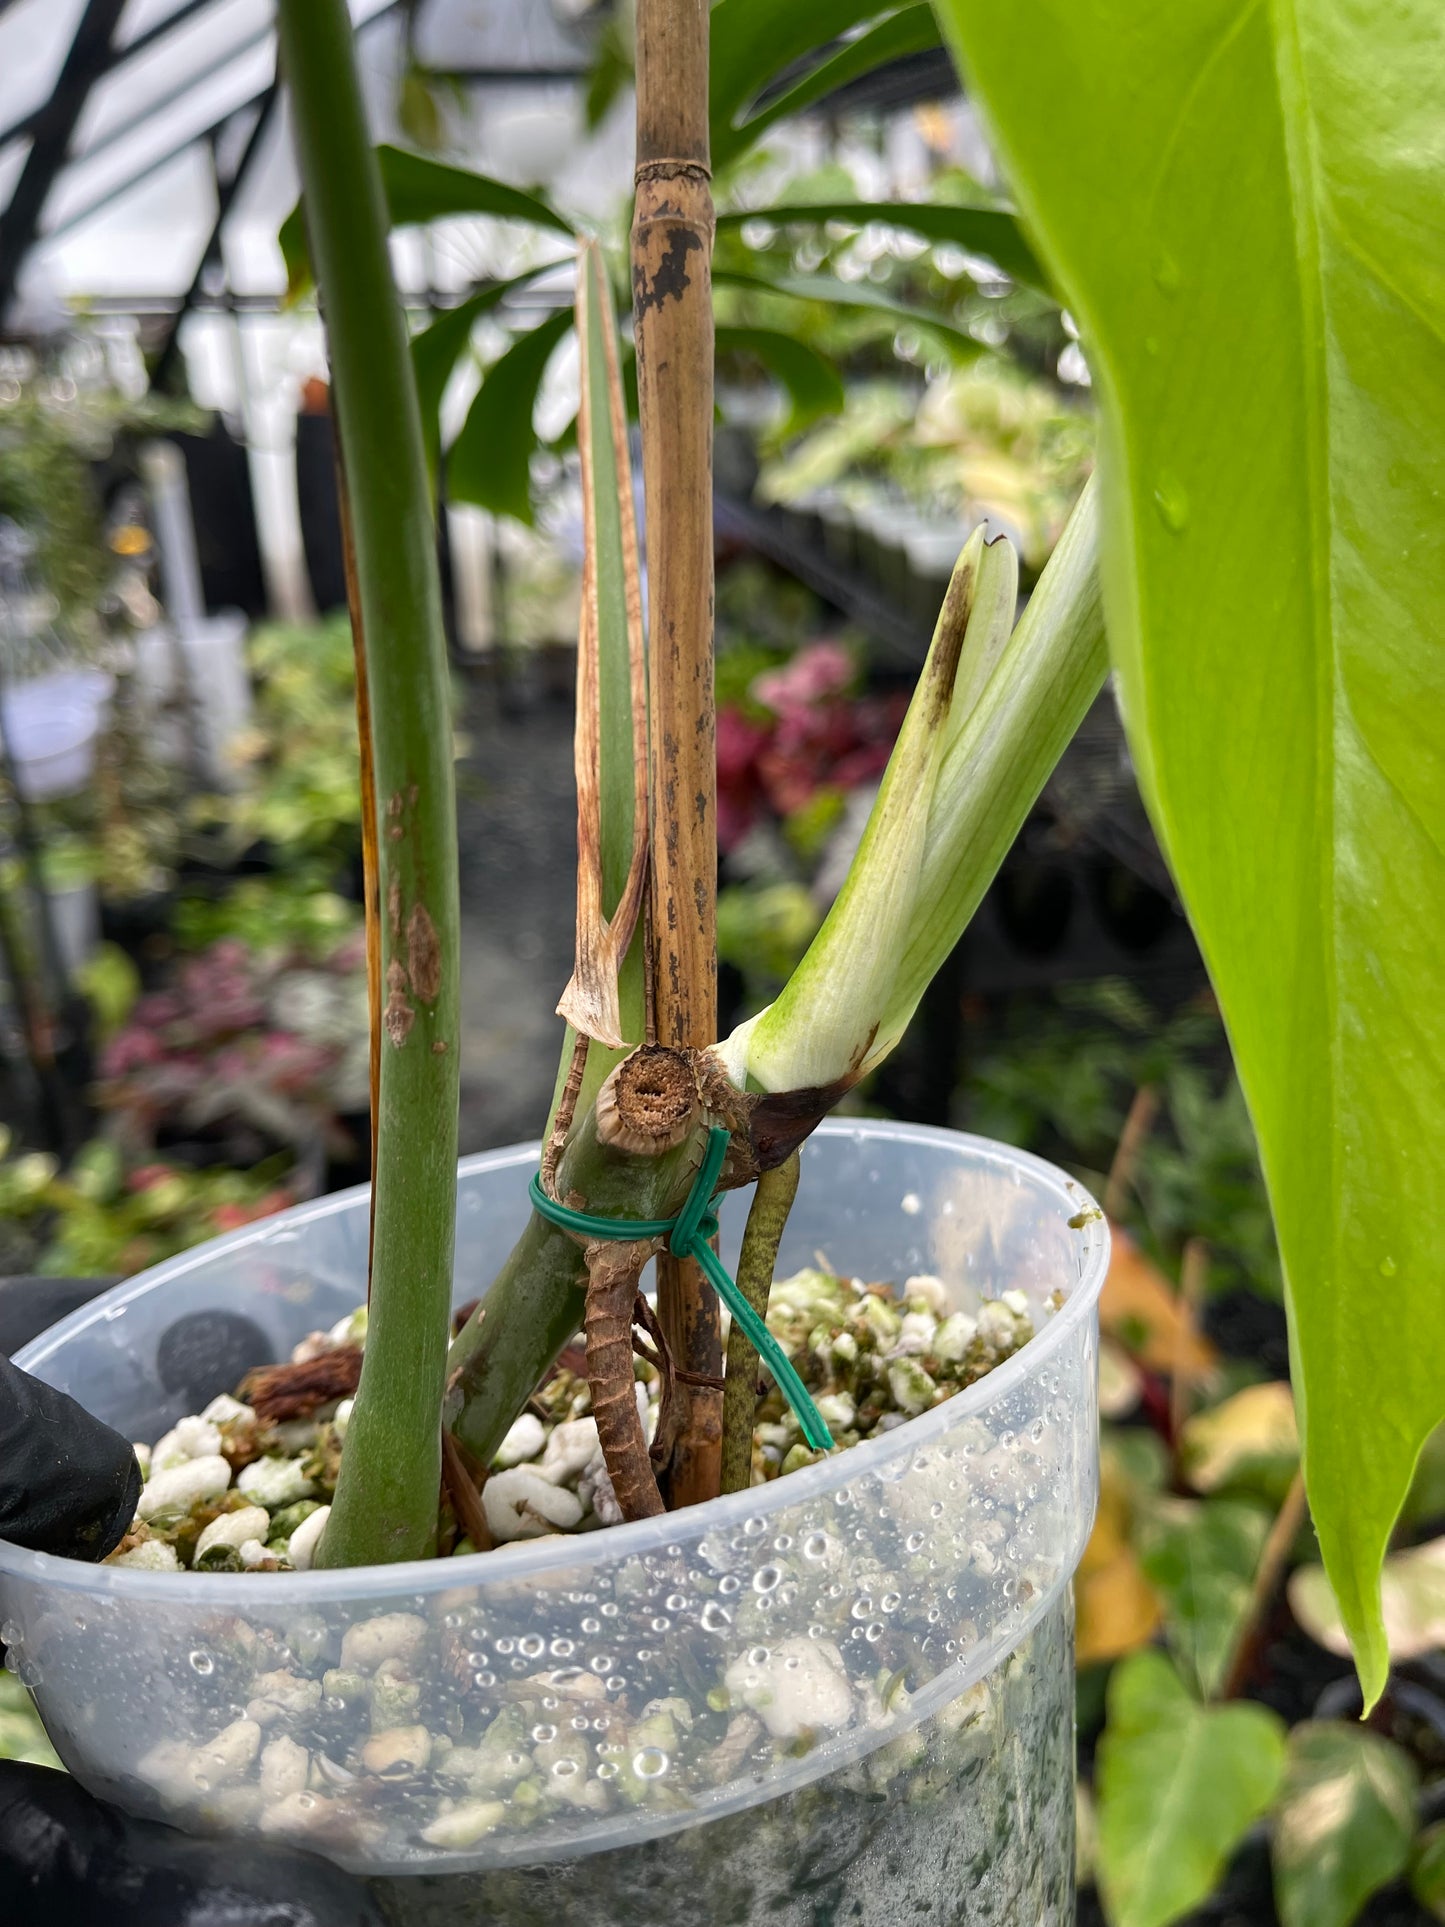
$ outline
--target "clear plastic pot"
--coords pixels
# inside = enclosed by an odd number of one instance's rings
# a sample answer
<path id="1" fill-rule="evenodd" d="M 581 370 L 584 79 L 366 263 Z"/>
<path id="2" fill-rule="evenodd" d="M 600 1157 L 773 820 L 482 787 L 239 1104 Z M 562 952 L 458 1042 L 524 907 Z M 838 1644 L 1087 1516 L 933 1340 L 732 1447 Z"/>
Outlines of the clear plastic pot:
<path id="1" fill-rule="evenodd" d="M 385 1908 L 397 1920 L 756 1922 L 785 1927 L 826 1919 L 1063 1923 L 1072 1919 L 1073 1759 L 1069 1582 L 1092 1522 L 1096 1492 L 1096 1300 L 1107 1262 L 1106 1229 L 1087 1196 L 1048 1164 L 986 1142 L 924 1127 L 853 1121 L 829 1123 L 810 1141 L 779 1270 L 816 1262 L 874 1281 L 935 1274 L 958 1310 L 1013 1289 L 1028 1296 L 1039 1335 L 969 1391 L 844 1454 L 711 1505 L 590 1535 L 539 1539 L 448 1562 L 292 1575 L 170 1575 L 70 1564 L 0 1544 L 0 1621 L 62 1758 L 86 1784 L 131 1809 L 200 1831 L 291 1839 L 382 1881 Z M 160 1266 L 87 1306 L 30 1346 L 18 1361 L 141 1439 L 354 1306 L 363 1290 L 368 1225 L 364 1190 L 301 1207 Z M 535 1148 L 519 1146 L 462 1164 L 455 1285 L 458 1302 L 484 1289 L 524 1217 Z M 723 1210 L 724 1253 L 734 1258 L 746 1201 Z"/>

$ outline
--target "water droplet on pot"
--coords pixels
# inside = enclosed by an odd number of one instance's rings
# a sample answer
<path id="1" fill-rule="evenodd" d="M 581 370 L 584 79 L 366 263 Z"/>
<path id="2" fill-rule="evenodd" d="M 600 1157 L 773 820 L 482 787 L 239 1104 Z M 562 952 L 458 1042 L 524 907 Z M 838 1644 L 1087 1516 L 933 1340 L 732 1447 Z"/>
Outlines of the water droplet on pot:
<path id="1" fill-rule="evenodd" d="M 780 1568 L 774 1564 L 760 1568 L 755 1574 L 753 1580 L 753 1589 L 761 1594 L 769 1593 L 778 1585 L 783 1576 Z"/>
<path id="2" fill-rule="evenodd" d="M 906 1537 L 905 1544 L 905 1549 L 910 1552 L 917 1552 L 922 1548 L 925 1542 L 924 1532 L 915 1530 Z"/>
<path id="3" fill-rule="evenodd" d="M 731 1624 L 731 1614 L 723 1607 L 714 1601 L 706 1604 L 700 1616 L 700 1623 L 703 1630 L 709 1633 L 723 1633 Z"/>
<path id="4" fill-rule="evenodd" d="M 803 1543 L 802 1550 L 805 1557 L 815 1561 L 822 1560 L 827 1554 L 829 1542 L 827 1534 L 819 1530 L 808 1535 Z"/>
<path id="5" fill-rule="evenodd" d="M 632 1768 L 637 1777 L 645 1780 L 659 1777 L 665 1773 L 670 1763 L 669 1755 L 660 1747 L 651 1746 L 640 1749 L 633 1757 Z"/>
<path id="6" fill-rule="evenodd" d="M 203 1677 L 214 1673 L 215 1663 L 213 1656 L 207 1651 L 199 1649 L 191 1652 L 188 1657 L 190 1666 L 194 1672 Z"/>
<path id="7" fill-rule="evenodd" d="M 545 1648 L 545 1644 L 542 1638 L 536 1635 L 530 1635 L 520 1638 L 517 1643 L 518 1650 L 524 1657 L 534 1659 L 541 1656 Z"/>

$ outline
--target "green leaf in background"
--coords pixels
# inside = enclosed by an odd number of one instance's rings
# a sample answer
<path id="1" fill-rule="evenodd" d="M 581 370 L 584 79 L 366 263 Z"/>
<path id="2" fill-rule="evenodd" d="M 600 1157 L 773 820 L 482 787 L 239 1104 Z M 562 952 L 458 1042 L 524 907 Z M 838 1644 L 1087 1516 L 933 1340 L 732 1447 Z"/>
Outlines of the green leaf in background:
<path id="1" fill-rule="evenodd" d="M 713 272 L 714 285 L 740 288 L 753 292 L 871 312 L 894 324 L 918 329 L 936 338 L 957 365 L 973 361 L 984 352 L 983 345 L 947 318 L 916 308 L 866 284 L 845 282 L 824 276 L 766 278 L 720 268 Z"/>
<path id="2" fill-rule="evenodd" d="M 472 503 L 499 515 L 509 515 L 530 526 L 532 519 L 530 458 L 538 443 L 532 417 L 543 375 L 553 352 L 574 323 L 571 309 L 561 309 L 515 341 L 487 372 L 448 457 L 447 474 L 452 499 Z"/>
<path id="3" fill-rule="evenodd" d="M 0 1670 L 0 1759 L 32 1764 L 63 1771 L 62 1763 L 51 1745 L 29 1693 L 17 1677 Z"/>
<path id="4" fill-rule="evenodd" d="M 1410 1875 L 1411 1893 L 1434 1921 L 1445 1922 L 1445 1821 L 1441 1821 L 1424 1830 L 1417 1840 Z"/>
<path id="5" fill-rule="evenodd" d="M 720 145 L 744 109 L 776 75 L 835 38 L 888 10 L 879 0 L 792 0 L 787 8 L 779 8 L 775 0 L 717 0 L 710 13 L 709 105 L 714 166 L 719 164 Z"/>
<path id="6" fill-rule="evenodd" d="M 1222 1498 L 1201 1502 L 1160 1498 L 1140 1526 L 1138 1547 L 1144 1574 L 1166 1603 L 1168 1642 L 1182 1670 L 1206 1700 L 1217 1692 L 1233 1654 L 1272 1516 L 1267 1508 L 1240 1500 Z"/>
<path id="7" fill-rule="evenodd" d="M 1096 1781 L 1098 1880 L 1110 1927 L 1169 1927 L 1213 1890 L 1233 1849 L 1272 1803 L 1284 1769 L 1283 1723 L 1270 1711 L 1247 1703 L 1204 1708 L 1187 1692 L 1169 1660 L 1156 1651 L 1142 1651 L 1122 1661 L 1113 1672 L 1108 1695 L 1108 1725 L 1100 1743 Z"/>
<path id="8" fill-rule="evenodd" d="M 434 478 L 439 460 L 441 402 L 457 362 L 467 348 L 477 319 L 505 302 L 508 297 L 550 269 L 538 268 L 483 289 L 441 315 L 434 323 L 411 338 L 411 350 L 429 466 Z"/>
<path id="9" fill-rule="evenodd" d="M 740 212 L 733 210 L 717 216 L 719 234 L 756 220 L 779 226 L 836 223 L 859 227 L 877 223 L 913 234 L 933 244 L 948 244 L 988 259 L 1013 280 L 1050 295 L 1047 276 L 1024 235 L 1015 214 L 995 206 L 918 203 L 832 202 L 757 208 Z"/>
<path id="10" fill-rule="evenodd" d="M 571 223 L 538 194 L 383 143 L 376 150 L 391 226 L 400 227 L 454 216 L 483 214 L 522 221 L 573 238 L 575 231 Z M 287 301 L 294 302 L 311 288 L 313 279 L 302 206 L 299 202 L 282 224 L 278 238 L 287 271 Z"/>
<path id="11" fill-rule="evenodd" d="M 1370 1895 L 1405 1871 L 1415 1830 L 1417 1769 L 1403 1749 L 1355 1724 L 1339 1721 L 1310 1721 L 1291 1732 L 1283 1792 L 1274 1821 L 1272 1845 L 1275 1897 L 1282 1927 L 1349 1927 Z"/>
<path id="12" fill-rule="evenodd" d="M 1445 1413 L 1445 1296 L 1439 1288 L 1439 1205 L 1445 1190 L 1445 289 L 1445 75 L 1437 0 L 1240 6 L 1239 0 L 1021 0 L 1003 25 L 991 0 L 938 0 L 1035 241 L 1079 323 L 1102 405 L 1106 612 L 1127 727 L 1143 790 L 1216 986 L 1261 1148 L 1288 1284 L 1297 1398 L 1311 1511 L 1371 1704 L 1388 1666 L 1377 1590 L 1381 1561 L 1423 1440 Z"/>
<path id="13" fill-rule="evenodd" d="M 779 433 L 785 438 L 797 434 L 824 416 L 841 412 L 845 404 L 843 385 L 835 369 L 820 353 L 805 343 L 775 330 L 745 327 L 719 327 L 714 331 L 717 354 L 738 353 L 758 359 L 787 391 L 791 410 Z"/>
<path id="14" fill-rule="evenodd" d="M 1383 1564 L 1381 1594 L 1384 1632 L 1392 1660 L 1407 1661 L 1445 1647 L 1445 1538 L 1438 1538 L 1388 1556 Z M 1318 1644 L 1345 1657 L 1351 1651 L 1341 1613 L 1324 1569 L 1316 1564 L 1299 1568 L 1290 1578 L 1287 1595 L 1294 1617 Z"/>
<path id="15" fill-rule="evenodd" d="M 930 4 L 912 4 L 887 17 L 857 37 L 847 41 L 798 80 L 775 95 L 742 122 L 714 119 L 712 130 L 713 166 L 720 169 L 746 151 L 769 127 L 808 108 L 838 89 L 887 63 L 938 47 L 941 36 Z M 817 36 L 824 41 L 839 28 L 835 18 Z M 759 76 L 755 57 L 750 92 L 757 92 Z M 768 23 L 767 40 L 774 39 L 774 16 Z"/>

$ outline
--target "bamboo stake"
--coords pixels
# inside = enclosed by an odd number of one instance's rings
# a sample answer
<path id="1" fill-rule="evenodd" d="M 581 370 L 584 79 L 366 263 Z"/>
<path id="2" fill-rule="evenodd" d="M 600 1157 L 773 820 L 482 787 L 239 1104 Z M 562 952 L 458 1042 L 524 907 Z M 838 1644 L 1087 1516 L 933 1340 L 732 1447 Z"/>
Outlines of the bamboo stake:
<path id="1" fill-rule="evenodd" d="M 647 521 L 650 700 L 653 801 L 652 882 L 649 911 L 657 1040 L 664 1045 L 705 1047 L 716 1035 L 716 783 L 712 630 L 713 606 L 712 446 L 714 340 L 709 273 L 713 232 L 708 121 L 708 0 L 638 0 L 636 24 L 637 108 L 636 196 L 632 240 L 634 323 Z M 676 1363 L 690 1373 L 718 1379 L 723 1367 L 718 1305 L 694 1266 L 667 1258 L 658 1267 L 660 1320 Z M 680 1425 L 666 1490 L 673 1506 L 695 1504 L 718 1494 L 721 1468 L 721 1394 L 694 1383 L 679 1388 Z"/>

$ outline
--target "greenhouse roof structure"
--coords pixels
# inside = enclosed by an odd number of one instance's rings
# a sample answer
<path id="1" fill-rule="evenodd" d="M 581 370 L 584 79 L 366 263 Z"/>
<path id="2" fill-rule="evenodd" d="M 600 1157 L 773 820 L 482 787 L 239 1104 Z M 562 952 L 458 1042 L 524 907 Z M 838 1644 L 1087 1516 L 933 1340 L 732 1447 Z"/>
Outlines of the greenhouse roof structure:
<path id="1" fill-rule="evenodd" d="M 48 332 L 64 322 L 67 304 L 163 317 L 172 338 L 192 306 L 274 307 L 285 285 L 276 229 L 297 196 L 283 100 L 276 87 L 275 0 L 0 0 L 0 331 L 12 337 Z M 618 204 L 629 182 L 630 131 L 625 111 L 590 129 L 582 105 L 598 33 L 611 8 L 581 0 L 351 0 L 376 136 L 416 144 L 402 105 L 407 77 L 419 82 L 449 156 L 510 179 L 545 185 L 580 213 L 606 214 Z M 946 55 L 912 57 L 845 90 L 856 105 L 882 107 L 953 91 Z M 476 261 L 426 260 L 417 264 L 419 284 L 443 292 L 474 280 Z"/>
<path id="2" fill-rule="evenodd" d="M 98 305 L 169 308 L 194 298 L 220 254 L 220 227 L 240 199 L 265 205 L 273 227 L 296 193 L 281 111 L 277 111 L 274 0 L 0 0 L 0 311 L 10 332 L 35 330 L 58 301 L 77 294 Z M 575 97 L 588 68 L 596 25 L 570 16 L 563 0 L 351 0 L 379 133 L 395 132 L 397 86 L 408 69 L 454 92 L 537 96 L 557 107 L 557 89 Z M 279 254 L 263 263 L 226 263 L 242 297 L 273 297 L 279 288 Z"/>

